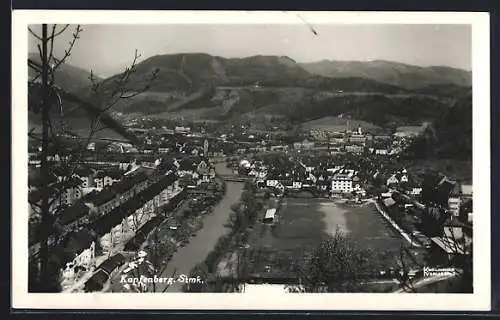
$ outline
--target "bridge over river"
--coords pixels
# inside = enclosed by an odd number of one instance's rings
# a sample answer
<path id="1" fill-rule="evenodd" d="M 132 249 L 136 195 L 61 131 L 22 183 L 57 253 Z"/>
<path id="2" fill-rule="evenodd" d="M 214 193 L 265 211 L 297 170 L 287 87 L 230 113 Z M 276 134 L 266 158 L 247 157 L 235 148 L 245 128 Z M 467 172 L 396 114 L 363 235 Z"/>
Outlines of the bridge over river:
<path id="1" fill-rule="evenodd" d="M 247 177 L 242 177 L 234 175 L 218 175 L 221 179 L 227 182 L 253 182 L 254 180 L 253 178 Z"/>

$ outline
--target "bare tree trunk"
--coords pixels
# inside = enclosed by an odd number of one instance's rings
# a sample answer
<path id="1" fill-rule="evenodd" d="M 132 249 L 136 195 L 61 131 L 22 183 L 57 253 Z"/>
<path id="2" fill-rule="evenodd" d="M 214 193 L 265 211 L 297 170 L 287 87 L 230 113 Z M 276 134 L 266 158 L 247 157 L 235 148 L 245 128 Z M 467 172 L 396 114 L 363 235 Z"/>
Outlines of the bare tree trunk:
<path id="1" fill-rule="evenodd" d="M 136 72 L 137 61 L 140 56 L 136 50 L 132 64 L 120 75 L 115 88 L 109 97 L 101 97 L 99 90 L 103 81 L 97 81 L 91 71 L 92 93 L 96 96 L 93 103 L 82 100 L 73 94 L 55 86 L 55 72 L 69 57 L 82 29 L 78 24 L 72 35 L 72 39 L 63 57 L 59 59 L 53 56 L 54 41 L 56 37 L 65 32 L 69 26 L 69 23 L 57 31 L 56 24 L 52 25 L 49 36 L 47 24 L 42 24 L 42 34 L 38 35 L 28 26 L 28 32 L 41 43 L 38 45 L 40 60 L 40 64 L 28 58 L 28 67 L 37 74 L 29 81 L 30 87 L 35 95 L 35 105 L 31 105 L 33 111 L 42 116 L 42 138 L 38 137 L 32 130 L 28 132 L 28 136 L 42 143 L 41 160 L 42 200 L 40 206 L 40 221 L 38 237 L 40 244 L 39 256 L 34 272 L 38 291 L 45 292 L 55 291 L 57 285 L 56 280 L 58 270 L 53 270 L 49 260 L 49 247 L 66 234 L 52 235 L 51 215 L 61 204 L 66 178 L 71 178 L 77 166 L 84 154 L 85 148 L 89 143 L 95 133 L 108 127 L 122 135 L 127 132 L 120 124 L 110 117 L 102 118 L 118 101 L 132 98 L 149 89 L 150 82 L 154 80 L 159 70 L 155 70 L 150 80 L 143 89 L 129 93 L 131 89 L 127 87 L 131 75 Z M 49 151 L 49 146 L 55 146 L 54 151 L 59 147 L 57 139 L 57 130 L 65 131 L 63 117 L 79 108 L 85 109 L 89 114 L 91 121 L 90 132 L 82 148 L 71 157 L 70 172 L 62 180 L 60 190 L 55 192 L 48 187 L 50 175 L 50 165 L 48 161 Z M 50 108 L 57 105 L 62 127 L 57 129 L 50 116 Z M 63 100 L 78 104 L 78 106 L 63 113 Z M 135 136 L 126 136 L 136 142 Z M 53 96 L 58 97 L 57 101 L 51 101 Z M 95 106 L 96 102 L 104 107 Z M 41 100 L 37 95 L 41 93 Z M 39 78 L 42 83 L 37 83 Z"/>
<path id="2" fill-rule="evenodd" d="M 41 247 L 40 251 L 41 263 L 40 282 L 42 291 L 46 291 L 49 285 L 48 268 L 48 251 L 49 207 L 49 189 L 47 186 L 49 181 L 48 154 L 48 143 L 49 117 L 48 84 L 48 72 L 47 49 L 47 44 L 48 40 L 47 35 L 47 25 L 43 23 L 42 28 L 42 127 L 42 144 L 41 167 L 41 172 L 43 184 L 42 187 L 41 222 L 41 226 L 40 230 L 41 234 Z"/>

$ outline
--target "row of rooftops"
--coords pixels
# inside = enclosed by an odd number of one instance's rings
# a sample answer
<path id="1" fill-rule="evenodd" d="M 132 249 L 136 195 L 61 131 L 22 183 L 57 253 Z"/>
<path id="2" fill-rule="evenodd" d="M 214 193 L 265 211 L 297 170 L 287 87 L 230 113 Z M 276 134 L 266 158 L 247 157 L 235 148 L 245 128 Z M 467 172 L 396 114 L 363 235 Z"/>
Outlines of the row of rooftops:
<path id="1" fill-rule="evenodd" d="M 110 201 L 121 194 L 129 190 L 136 185 L 148 179 L 148 177 L 145 173 L 141 171 L 133 175 L 123 177 L 123 179 L 109 186 L 105 187 L 102 191 L 98 192 L 94 190 L 82 198 L 83 201 L 91 203 L 96 206 L 102 205 Z"/>
<path id="2" fill-rule="evenodd" d="M 145 190 L 135 197 L 128 200 L 124 203 L 117 207 L 107 214 L 92 222 L 89 228 L 95 231 L 97 234 L 102 236 L 108 232 L 122 220 L 144 205 L 148 201 L 154 198 L 164 188 L 166 184 L 172 183 L 175 179 L 174 175 L 170 175 L 160 182 Z M 184 197 L 186 193 L 181 193 L 175 197 Z M 174 199 L 170 199 L 170 201 L 175 201 Z"/>
<path id="3" fill-rule="evenodd" d="M 58 166 L 53 168 L 52 171 L 56 176 L 67 176 L 69 175 L 71 171 L 76 175 L 83 177 L 85 176 L 89 176 L 93 173 L 92 169 L 88 168 L 89 167 L 77 166 L 76 168 L 62 167 Z"/>
<path id="4" fill-rule="evenodd" d="M 86 203 L 91 202 L 85 197 L 80 199 L 72 205 L 64 209 L 59 216 L 58 220 L 61 225 L 67 225 L 76 220 L 88 215 L 90 211 L 89 207 Z M 128 200 L 127 202 L 116 208 L 114 210 L 127 212 L 136 207 L 142 205 L 142 201 L 145 196 L 150 197 L 151 194 L 162 190 L 151 190 L 147 189 L 140 194 L 133 198 Z M 112 200 L 116 195 L 115 193 L 108 191 L 103 195 L 99 196 L 99 201 L 104 201 L 104 199 Z M 175 179 L 174 175 L 172 174 L 165 177 L 160 187 L 162 187 L 166 184 L 172 183 Z M 97 193 L 96 196 L 90 196 L 95 197 L 101 193 Z M 97 203 L 93 202 L 94 206 Z M 135 180 L 138 181 L 144 181 L 142 180 Z M 134 181 L 131 178 L 130 181 Z"/>
<path id="5" fill-rule="evenodd" d="M 266 179 L 278 179 L 282 180 L 299 179 L 304 180 L 317 179 L 320 181 L 345 180 L 354 180 L 358 179 L 356 170 L 339 167 L 325 170 L 314 170 L 311 172 L 300 171 L 292 174 L 286 173 L 283 175 L 269 175 Z"/>
<path id="6" fill-rule="evenodd" d="M 116 169 L 108 169 L 106 170 L 98 170 L 95 175 L 94 178 L 96 179 L 100 179 L 106 177 L 106 176 L 117 180 L 121 179 L 123 175 L 121 171 Z"/>
<path id="7" fill-rule="evenodd" d="M 61 177 L 67 177 L 71 172 L 74 177 L 91 177 L 95 172 L 95 178 L 103 178 L 104 176 L 108 176 L 114 179 L 120 179 L 122 174 L 119 170 L 115 169 L 105 169 L 95 170 L 88 167 L 80 166 L 74 168 L 55 166 L 57 167 L 52 167 L 49 177 L 49 183 L 53 183 L 57 181 Z M 41 176 L 40 170 L 36 169 L 30 169 L 29 176 L 29 185 L 35 187 L 41 187 L 43 183 Z"/>

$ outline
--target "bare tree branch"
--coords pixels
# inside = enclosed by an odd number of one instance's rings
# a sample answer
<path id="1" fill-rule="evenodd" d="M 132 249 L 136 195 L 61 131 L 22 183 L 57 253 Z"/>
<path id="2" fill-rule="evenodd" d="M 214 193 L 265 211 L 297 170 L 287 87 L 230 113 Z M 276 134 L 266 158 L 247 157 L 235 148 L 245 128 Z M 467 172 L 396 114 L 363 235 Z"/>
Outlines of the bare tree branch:
<path id="1" fill-rule="evenodd" d="M 54 34 L 52 34 L 50 39 L 53 39 L 66 31 L 66 29 L 71 25 L 67 24 L 63 27 L 61 27 L 63 28 Z"/>
<path id="2" fill-rule="evenodd" d="M 33 61 L 30 59 L 28 59 L 28 66 L 34 70 L 34 71 L 38 73 L 42 72 L 42 71 L 39 65 L 38 65 Z"/>
<path id="3" fill-rule="evenodd" d="M 77 25 L 74 32 L 72 34 L 72 39 L 67 43 L 69 43 L 69 47 L 64 52 L 64 56 L 60 59 L 53 57 L 53 59 L 56 63 L 54 67 L 51 68 L 53 74 L 58 68 L 59 68 L 61 64 L 65 62 L 70 55 L 76 42 L 76 40 L 80 38 L 80 34 L 83 30 L 80 25 Z"/>
<path id="4" fill-rule="evenodd" d="M 57 201 L 66 190 L 69 182 L 73 177 L 78 164 L 83 156 L 87 146 L 92 139 L 95 133 L 106 128 L 117 129 L 111 127 L 114 120 L 106 115 L 106 111 L 111 109 L 119 100 L 132 98 L 149 89 L 149 83 L 139 90 L 131 90 L 129 84 L 132 74 L 136 72 L 137 59 L 141 56 L 135 51 L 134 58 L 130 67 L 127 67 L 123 73 L 113 80 L 113 87 L 111 96 L 105 100 L 99 99 L 97 104 L 88 102 L 75 95 L 54 86 L 55 76 L 55 72 L 67 59 L 71 53 L 82 29 L 78 25 L 72 35 L 73 36 L 68 48 L 61 59 L 54 57 L 54 39 L 65 31 L 69 25 L 64 26 L 61 30 L 57 31 L 56 25 L 53 25 L 51 35 L 45 39 L 37 38 L 39 40 L 50 41 L 50 52 L 47 60 L 42 59 L 42 64 L 40 64 L 28 58 L 28 66 L 37 73 L 30 81 L 28 85 L 32 86 L 41 75 L 43 67 L 43 63 L 49 63 L 49 74 L 53 77 L 50 78 L 48 96 L 50 96 L 50 100 L 46 107 L 53 106 L 57 108 L 60 125 L 56 125 L 52 119 L 49 119 L 45 125 L 50 133 L 51 147 L 59 151 L 62 143 L 59 139 L 60 133 L 65 132 L 66 126 L 64 120 L 68 115 L 72 111 L 83 107 L 91 116 L 90 131 L 79 151 L 74 152 L 67 157 L 63 156 L 60 160 L 59 167 L 68 169 L 63 175 L 58 184 L 53 187 L 55 192 L 51 196 L 50 204 L 49 208 Z M 91 72 L 92 91 L 96 94 L 100 94 L 104 83 L 109 83 L 109 80 L 98 81 L 93 72 Z M 69 111 L 64 110 L 63 105 L 63 101 L 73 102 L 79 105 L 75 108 Z M 41 141 L 31 130 L 28 134 L 29 137 Z M 157 73 L 157 69 L 153 74 L 150 81 L 154 80 Z M 50 67 L 52 61 L 56 63 L 54 67 Z M 39 51 L 41 54 L 41 48 L 39 44 Z M 99 125 L 104 124 L 103 129 Z M 100 104 L 105 107 L 99 107 Z M 50 186 L 44 186 L 45 189 Z M 50 209 L 54 213 L 54 209 Z"/>
<path id="5" fill-rule="evenodd" d="M 28 30 L 31 35 L 40 41 L 42 41 L 42 37 L 37 34 L 29 27 L 28 26 Z"/>

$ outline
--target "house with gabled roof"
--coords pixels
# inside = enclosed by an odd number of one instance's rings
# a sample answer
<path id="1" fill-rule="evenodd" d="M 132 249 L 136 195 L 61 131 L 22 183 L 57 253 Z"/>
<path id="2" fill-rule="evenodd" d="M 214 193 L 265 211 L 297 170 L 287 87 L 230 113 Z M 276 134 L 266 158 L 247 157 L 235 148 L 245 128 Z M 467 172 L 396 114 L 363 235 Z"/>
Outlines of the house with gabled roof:
<path id="1" fill-rule="evenodd" d="M 399 179 L 397 178 L 396 174 L 392 174 L 387 180 L 386 183 L 387 186 L 394 186 L 398 184 L 399 183 Z"/>

